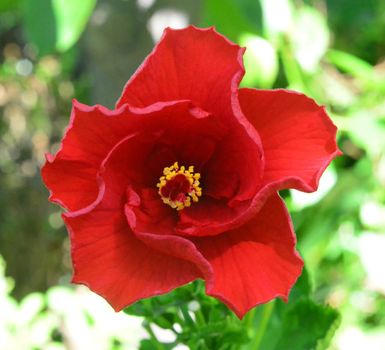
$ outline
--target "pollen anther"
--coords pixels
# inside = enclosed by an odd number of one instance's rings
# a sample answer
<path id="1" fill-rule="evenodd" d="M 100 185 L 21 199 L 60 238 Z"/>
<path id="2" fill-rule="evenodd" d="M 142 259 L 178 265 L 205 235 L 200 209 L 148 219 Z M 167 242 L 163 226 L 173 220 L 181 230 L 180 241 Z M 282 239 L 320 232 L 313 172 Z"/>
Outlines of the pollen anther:
<path id="1" fill-rule="evenodd" d="M 178 211 L 191 206 L 192 202 L 198 202 L 200 197 L 202 196 L 202 189 L 200 186 L 200 173 L 194 173 L 194 166 L 189 166 L 186 170 L 185 166 L 179 166 L 177 161 L 169 167 L 165 167 L 163 171 L 163 176 L 161 176 L 157 185 L 159 189 L 158 192 L 161 197 L 162 201 Z"/>

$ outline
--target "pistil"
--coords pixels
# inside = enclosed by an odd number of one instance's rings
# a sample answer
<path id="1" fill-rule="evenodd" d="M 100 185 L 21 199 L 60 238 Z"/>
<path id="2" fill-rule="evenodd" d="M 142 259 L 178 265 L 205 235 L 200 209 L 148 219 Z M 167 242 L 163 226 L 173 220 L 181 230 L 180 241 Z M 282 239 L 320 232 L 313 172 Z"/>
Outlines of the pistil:
<path id="1" fill-rule="evenodd" d="M 190 166 L 187 168 L 184 166 L 179 167 L 178 162 L 176 162 L 169 167 L 165 167 L 163 171 L 163 176 L 161 176 L 157 185 L 159 189 L 158 193 L 161 197 L 162 201 L 178 211 L 191 206 L 192 202 L 198 202 L 202 194 L 202 189 L 199 185 L 200 173 L 194 173 L 194 166 Z"/>

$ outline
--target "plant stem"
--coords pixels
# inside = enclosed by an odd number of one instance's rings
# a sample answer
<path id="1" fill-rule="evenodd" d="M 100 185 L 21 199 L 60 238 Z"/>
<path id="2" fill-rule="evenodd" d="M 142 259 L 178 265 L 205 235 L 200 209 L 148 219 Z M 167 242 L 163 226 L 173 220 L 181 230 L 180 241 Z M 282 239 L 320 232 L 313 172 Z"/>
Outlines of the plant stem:
<path id="1" fill-rule="evenodd" d="M 195 311 L 196 321 L 199 327 L 203 327 L 205 324 L 206 323 L 205 318 L 200 308 L 199 310 Z"/>
<path id="2" fill-rule="evenodd" d="M 193 329 L 197 328 L 196 327 L 196 326 L 193 319 L 191 317 L 189 313 L 188 308 L 186 304 L 184 304 L 180 306 L 180 309 L 184 319 L 187 325 Z"/>
<path id="3" fill-rule="evenodd" d="M 149 335 L 152 341 L 152 342 L 155 346 L 157 350 L 164 350 L 164 346 L 158 340 L 152 329 L 150 324 L 146 322 L 144 322 L 143 326 Z"/>
<path id="4" fill-rule="evenodd" d="M 252 346 L 251 345 L 251 350 L 258 350 L 262 341 L 264 335 L 271 316 L 275 305 L 274 301 L 271 302 L 263 306 L 263 311 L 261 320 L 255 336 L 254 339 Z"/>
<path id="5" fill-rule="evenodd" d="M 257 308 L 256 307 L 249 311 L 244 320 L 246 329 L 250 330 L 251 328 L 252 330 L 252 325 L 254 320 Z"/>

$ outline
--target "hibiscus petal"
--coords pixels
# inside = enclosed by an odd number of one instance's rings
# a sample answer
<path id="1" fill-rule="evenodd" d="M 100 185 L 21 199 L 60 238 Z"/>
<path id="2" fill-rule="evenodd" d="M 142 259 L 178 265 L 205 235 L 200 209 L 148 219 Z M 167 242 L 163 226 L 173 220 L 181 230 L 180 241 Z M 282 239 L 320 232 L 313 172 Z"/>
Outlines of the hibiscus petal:
<path id="1" fill-rule="evenodd" d="M 206 280 L 206 287 L 207 293 L 221 300 L 231 308 L 240 318 L 255 305 L 267 302 L 276 297 L 280 297 L 286 300 L 290 290 L 301 273 L 303 263 L 295 248 L 296 241 L 290 217 L 282 200 L 277 194 L 273 194 L 256 216 L 240 228 L 220 235 L 193 239 L 198 249 L 209 262 L 214 272 L 214 276 Z"/>
<path id="2" fill-rule="evenodd" d="M 164 103 L 158 103 L 146 108 L 136 108 L 125 105 L 116 110 L 111 111 L 101 106 L 86 106 L 74 100 L 70 124 L 62 141 L 62 147 L 55 156 L 47 154 L 47 161 L 42 170 L 42 176 L 45 183 L 51 192 L 51 200 L 58 203 L 71 211 L 78 210 L 90 204 L 96 198 L 98 191 L 97 174 L 103 160 L 114 146 L 131 133 L 148 134 L 152 133 L 152 144 L 156 139 L 163 138 L 154 148 L 149 156 L 148 163 L 148 172 L 139 172 L 150 178 L 154 186 L 162 173 L 164 167 L 168 166 L 177 159 L 190 159 L 195 162 L 204 164 L 215 148 L 212 144 L 216 143 L 223 133 L 223 127 L 206 112 L 192 105 L 190 101 L 183 100 Z M 209 152 L 199 152 L 200 144 L 205 145 Z M 191 147 L 184 149 L 183 142 L 189 142 Z M 136 152 L 142 153 L 139 143 L 136 148 Z M 197 136 L 195 140 L 192 135 Z"/>
<path id="3" fill-rule="evenodd" d="M 311 99 L 302 94 L 281 89 L 273 90 L 240 89 L 239 96 L 242 111 L 257 130 L 260 135 L 264 149 L 265 163 L 264 177 L 260 187 L 262 191 L 268 188 L 274 191 L 286 188 L 293 188 L 307 192 L 311 192 L 317 189 L 319 180 L 324 170 L 334 157 L 340 154 L 336 142 L 336 128 L 327 115 L 324 108 L 319 106 Z"/>
<path id="4" fill-rule="evenodd" d="M 240 203 L 233 207 L 228 205 L 227 201 L 208 197 L 206 198 L 202 198 L 199 203 L 183 210 L 179 213 L 180 219 L 176 227 L 176 233 L 181 235 L 192 236 L 201 236 L 216 235 L 241 225 L 247 218 L 242 221 L 240 221 L 245 211 L 249 209 L 251 200 Z"/>
<path id="5" fill-rule="evenodd" d="M 72 282 L 88 286 L 91 290 L 104 297 L 116 311 L 118 311 L 140 299 L 165 293 L 175 288 L 195 279 L 201 275 L 200 271 L 192 263 L 159 252 L 150 248 L 136 238 L 128 226 L 122 210 L 112 211 L 105 208 L 101 205 L 90 212 L 83 215 L 72 217 L 69 213 L 63 216 L 69 230 L 71 239 L 71 253 L 74 270 Z"/>
<path id="6" fill-rule="evenodd" d="M 231 42 L 212 28 L 203 29 L 191 26 L 178 30 L 167 28 L 159 43 L 128 82 L 117 104 L 118 107 L 126 103 L 138 107 L 144 107 L 160 101 L 168 101 L 186 99 L 190 100 L 198 106 L 218 116 L 225 118 L 233 115 L 232 105 L 232 96 L 236 91 L 244 72 L 242 61 L 243 49 Z"/>
<path id="7" fill-rule="evenodd" d="M 139 195 L 130 187 L 127 188 L 127 202 L 125 206 L 125 212 L 128 223 L 136 236 L 148 246 L 168 255 L 188 261 L 192 263 L 198 268 L 201 273 L 200 277 L 204 276 L 207 278 L 212 277 L 212 269 L 208 262 L 200 253 L 192 242 L 185 238 L 173 235 L 173 231 L 177 215 L 176 216 L 175 210 L 165 205 L 159 199 L 158 192 L 151 189 L 143 189 Z"/>
<path id="8" fill-rule="evenodd" d="M 44 182 L 51 192 L 50 200 L 57 203 L 70 210 L 78 210 L 88 205 L 94 201 L 98 193 L 97 173 L 101 163 L 113 146 L 129 132 L 126 117 L 126 106 L 115 111 L 111 111 L 101 106 L 85 106 L 74 99 L 70 122 L 62 142 L 62 146 L 55 156 L 47 154 L 47 161 L 42 170 L 42 175 Z"/>
<path id="9" fill-rule="evenodd" d="M 202 271 L 197 266 L 195 256 L 199 254 L 191 242 L 188 251 L 181 238 L 175 237 L 167 241 L 168 251 L 164 247 L 165 241 L 159 240 L 160 248 L 154 250 L 151 246 L 151 235 L 149 244 L 145 243 L 147 236 L 140 240 L 131 230 L 126 219 L 123 207 L 126 200 L 126 187 L 130 180 L 131 166 L 135 166 L 140 159 L 136 155 L 132 146 L 137 145 L 143 135 L 134 134 L 123 139 L 110 151 L 108 156 L 103 162 L 98 176 L 99 182 L 99 191 L 97 199 L 89 206 L 78 211 L 63 214 L 71 238 L 71 255 L 74 268 L 73 282 L 86 285 L 92 290 L 106 299 L 113 307 L 117 311 L 143 298 L 162 294 L 202 276 Z M 169 250 L 179 252 L 179 254 L 167 254 Z M 136 199 L 130 198 L 131 204 Z"/>
<path id="10" fill-rule="evenodd" d="M 286 297 L 291 287 L 300 273 L 302 266 L 302 261 L 295 251 L 295 239 L 289 216 L 282 201 L 277 194 L 273 195 L 258 214 L 249 222 L 240 228 L 232 231 L 211 237 L 195 238 L 172 235 L 177 216 L 175 212 L 160 201 L 155 189 L 142 189 L 139 194 L 129 186 L 127 190 L 125 210 L 127 222 L 136 237 L 148 247 L 158 252 L 194 265 L 197 270 L 195 278 L 203 277 L 206 281 L 208 294 L 215 296 L 229 305 L 240 317 L 255 304 L 265 302 L 277 296 Z M 105 181 L 106 192 L 101 203 L 107 212 L 111 212 L 111 207 L 119 209 L 123 199 L 122 194 L 121 181 L 117 181 L 117 166 L 120 164 L 118 154 L 128 154 L 123 141 L 121 146 L 113 152 L 107 161 L 102 174 Z M 233 286 L 230 280 L 234 280 Z M 254 270 L 255 265 L 259 268 Z"/>
<path id="11" fill-rule="evenodd" d="M 160 235 L 173 234 L 174 227 L 178 219 L 177 211 L 169 206 L 164 204 L 160 199 L 159 192 L 155 189 L 147 188 L 143 189 L 142 188 L 138 194 L 131 186 L 128 186 L 127 191 L 127 198 L 125 206 L 125 212 L 128 223 L 132 230 L 139 232 L 149 232 Z"/>
<path id="12" fill-rule="evenodd" d="M 95 178 L 96 172 L 95 168 L 86 163 L 79 161 L 68 160 L 68 161 L 58 159 L 54 162 L 51 155 L 47 154 L 47 161 L 42 170 L 42 176 L 46 185 L 50 190 L 50 195 L 49 200 L 65 207 L 74 209 L 81 208 L 88 205 L 96 198 L 98 191 L 98 186 Z"/>

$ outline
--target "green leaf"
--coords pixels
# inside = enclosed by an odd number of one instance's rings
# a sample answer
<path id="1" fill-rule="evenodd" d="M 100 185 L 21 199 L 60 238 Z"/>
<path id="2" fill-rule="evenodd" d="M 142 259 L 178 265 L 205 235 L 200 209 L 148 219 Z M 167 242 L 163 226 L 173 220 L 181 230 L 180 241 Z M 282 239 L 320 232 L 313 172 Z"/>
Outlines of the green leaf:
<path id="1" fill-rule="evenodd" d="M 170 350 L 174 348 L 173 344 L 159 343 L 158 343 L 151 339 L 142 339 L 139 346 L 139 350 Z"/>
<path id="2" fill-rule="evenodd" d="M 299 300 L 285 315 L 282 324 L 282 332 L 275 349 L 289 349 L 293 350 L 314 349 L 320 350 L 325 349 L 329 345 L 330 340 L 339 324 L 340 320 L 338 312 L 330 307 L 316 304 L 310 300 Z"/>
<path id="3" fill-rule="evenodd" d="M 219 1 L 215 0 L 205 0 L 203 11 L 204 17 L 202 23 L 205 26 L 209 26 L 214 25 L 218 31 L 236 42 L 241 33 L 246 32 L 253 32 L 257 31 L 257 21 L 253 22 L 242 12 L 239 2 L 232 0 L 223 0 Z M 246 3 L 242 5 L 248 5 Z"/>
<path id="4" fill-rule="evenodd" d="M 18 8 L 20 4 L 20 0 L 1 0 L 0 5 L 0 12 L 3 12 L 16 9 Z"/>
<path id="5" fill-rule="evenodd" d="M 241 350 L 279 350 L 283 349 L 298 350 L 320 350 L 324 349 L 330 341 L 335 331 L 339 324 L 339 317 L 338 312 L 330 307 L 317 304 L 310 299 L 312 288 L 308 272 L 304 269 L 302 274 L 293 288 L 290 294 L 288 303 L 278 300 L 269 303 L 258 307 L 253 310 L 253 314 L 247 315 L 246 318 L 252 316 L 252 323 L 245 319 L 245 326 L 249 329 L 251 340 L 250 342 L 242 346 Z"/>
<path id="6" fill-rule="evenodd" d="M 53 5 L 56 21 L 57 32 L 56 49 L 59 51 L 65 51 L 67 50 L 76 43 L 84 29 L 93 10 L 97 0 L 84 0 L 80 1 L 76 0 L 53 0 Z"/>
<path id="7" fill-rule="evenodd" d="M 40 56 L 58 51 L 64 52 L 73 46 L 77 41 L 82 33 L 96 3 L 96 0 L 84 0 L 80 1 L 74 0 L 25 0 L 23 10 L 25 31 L 28 39 L 38 48 Z"/>
<path id="8" fill-rule="evenodd" d="M 24 28 L 28 40 L 32 42 L 38 49 L 40 55 L 48 54 L 53 52 L 55 48 L 57 37 L 57 32 L 55 16 L 51 0 L 25 0 L 23 8 L 24 24 Z"/>
<path id="9" fill-rule="evenodd" d="M 312 293 L 312 288 L 309 275 L 306 269 L 304 267 L 301 275 L 292 289 L 289 296 L 289 301 L 290 303 L 298 301 L 300 299 L 306 298 L 310 297 L 311 291 Z"/>
<path id="10" fill-rule="evenodd" d="M 154 345 L 152 341 L 148 339 L 142 339 L 140 343 L 139 350 L 152 350 L 154 349 Z"/>
<path id="11" fill-rule="evenodd" d="M 329 50 L 326 56 L 327 60 L 344 72 L 349 74 L 352 76 L 365 81 L 368 80 L 375 80 L 375 74 L 372 66 L 367 62 L 349 53 L 336 50 Z"/>
<path id="12" fill-rule="evenodd" d="M 242 350 L 252 350 L 256 349 L 255 342 L 259 343 L 258 350 L 280 350 L 284 349 L 297 350 L 322 350 L 326 348 L 339 324 L 340 320 L 338 312 L 332 308 L 327 306 L 317 304 L 306 297 L 292 303 L 287 304 L 279 300 L 275 302 L 274 309 L 261 339 L 253 335 L 251 342 L 242 348 Z M 253 324 L 255 328 L 254 334 L 259 335 L 258 331 L 263 317 L 264 310 L 269 304 L 258 308 Z"/>

